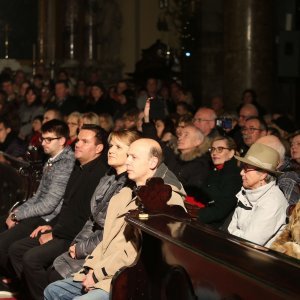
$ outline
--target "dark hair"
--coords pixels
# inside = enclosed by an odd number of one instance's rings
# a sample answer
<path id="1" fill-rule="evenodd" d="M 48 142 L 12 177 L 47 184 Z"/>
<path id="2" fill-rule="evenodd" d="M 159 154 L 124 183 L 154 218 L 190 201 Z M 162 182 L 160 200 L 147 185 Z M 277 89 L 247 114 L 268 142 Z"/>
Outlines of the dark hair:
<path id="1" fill-rule="evenodd" d="M 9 120 L 6 118 L 0 117 L 0 125 L 2 122 L 4 126 L 7 130 L 7 128 L 12 128 L 12 127 Z"/>
<path id="2" fill-rule="evenodd" d="M 216 137 L 212 139 L 211 144 L 211 145 L 216 141 L 224 140 L 225 141 L 227 146 L 230 150 L 234 150 L 236 153 L 237 148 L 236 141 L 235 143 L 234 139 L 226 135 L 222 136 L 218 136 L 220 135 L 216 136 Z"/>
<path id="3" fill-rule="evenodd" d="M 69 88 L 69 85 L 67 81 L 65 80 L 58 80 L 55 82 L 55 86 L 58 84 L 62 84 L 66 87 L 64 88 Z"/>
<path id="4" fill-rule="evenodd" d="M 161 146 L 153 146 L 152 148 L 151 146 L 149 153 L 151 158 L 152 157 L 156 157 L 158 160 L 157 167 L 161 165 L 161 164 L 164 160 L 164 158 L 162 150 L 160 147 Z"/>
<path id="5" fill-rule="evenodd" d="M 26 90 L 25 95 L 25 99 L 27 95 L 31 90 L 32 92 L 36 97 L 34 101 L 31 105 L 36 105 L 40 104 L 40 102 L 39 93 L 35 87 L 30 85 Z"/>
<path id="6" fill-rule="evenodd" d="M 33 121 L 38 120 L 42 123 L 43 121 L 43 115 L 38 115 L 34 117 L 33 120 Z"/>
<path id="7" fill-rule="evenodd" d="M 59 137 L 63 137 L 67 140 L 69 137 L 69 128 L 67 124 L 61 120 L 53 119 L 43 124 L 41 129 L 42 133 L 48 132 L 52 132 L 56 134 Z"/>
<path id="8" fill-rule="evenodd" d="M 266 124 L 265 120 L 259 117 L 253 116 L 249 117 L 245 120 L 247 121 L 252 120 L 256 120 L 258 121 L 260 125 L 259 125 L 261 130 L 267 131 L 268 129 L 267 122 Z"/>
<path id="9" fill-rule="evenodd" d="M 93 124 L 83 124 L 83 127 L 82 125 L 81 130 L 90 130 L 94 132 L 95 133 L 95 137 L 97 142 L 96 144 L 103 144 L 105 150 L 107 147 L 107 141 L 108 135 L 105 130 L 100 127 L 100 126 Z"/>
<path id="10" fill-rule="evenodd" d="M 248 93 L 252 96 L 252 101 L 251 103 L 255 102 L 257 99 L 257 94 L 255 90 L 253 89 L 245 89 L 242 93 L 242 100 L 243 100 L 247 92 Z"/>

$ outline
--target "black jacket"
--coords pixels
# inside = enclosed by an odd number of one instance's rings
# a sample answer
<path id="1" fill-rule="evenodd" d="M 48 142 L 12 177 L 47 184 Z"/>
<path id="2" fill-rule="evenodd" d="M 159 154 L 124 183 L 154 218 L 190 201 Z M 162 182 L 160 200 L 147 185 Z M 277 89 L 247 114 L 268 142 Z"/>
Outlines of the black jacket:
<path id="1" fill-rule="evenodd" d="M 220 171 L 214 168 L 209 171 L 208 176 L 202 188 L 201 194 L 199 194 L 199 200 L 207 205 L 205 208 L 200 209 L 198 216 L 198 220 L 216 227 L 220 227 L 224 222 L 229 215 L 234 209 L 236 205 L 237 201 L 236 195 L 242 186 L 242 182 L 239 168 L 237 165 L 237 161 L 233 158 L 229 161 L 225 162 L 224 166 Z"/>

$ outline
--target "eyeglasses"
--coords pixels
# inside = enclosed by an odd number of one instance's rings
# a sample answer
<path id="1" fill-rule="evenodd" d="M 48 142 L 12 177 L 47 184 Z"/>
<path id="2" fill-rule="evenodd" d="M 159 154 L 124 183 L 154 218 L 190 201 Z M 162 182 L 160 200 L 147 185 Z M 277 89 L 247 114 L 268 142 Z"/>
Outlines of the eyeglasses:
<path id="1" fill-rule="evenodd" d="M 212 152 L 222 153 L 224 149 L 231 150 L 230 148 L 222 147 L 212 147 L 208 149 L 210 151 L 208 152 L 214 153 Z"/>
<path id="2" fill-rule="evenodd" d="M 207 119 L 197 118 L 193 118 L 192 121 L 195 122 L 213 122 L 216 120 L 214 119 Z"/>
<path id="3" fill-rule="evenodd" d="M 252 127 L 248 128 L 247 127 L 243 127 L 242 129 L 241 127 L 241 132 L 247 132 L 247 131 L 251 133 L 251 134 L 255 132 L 256 131 L 262 131 L 262 129 Z"/>
<path id="4" fill-rule="evenodd" d="M 246 164 L 241 164 L 241 167 L 244 172 L 247 173 L 251 171 L 260 171 L 260 169 L 258 168 L 256 168 L 250 165 Z"/>
<path id="5" fill-rule="evenodd" d="M 45 137 L 41 137 L 40 136 L 39 141 L 42 143 L 44 140 L 46 144 L 49 144 L 54 140 L 60 139 L 62 137 L 57 137 L 53 138 L 49 137 L 43 138 Z"/>

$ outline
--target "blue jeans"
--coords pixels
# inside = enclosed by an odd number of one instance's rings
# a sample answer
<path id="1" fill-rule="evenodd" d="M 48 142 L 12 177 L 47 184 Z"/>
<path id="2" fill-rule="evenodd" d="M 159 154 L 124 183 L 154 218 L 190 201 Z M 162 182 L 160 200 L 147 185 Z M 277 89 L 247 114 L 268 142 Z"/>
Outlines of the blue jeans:
<path id="1" fill-rule="evenodd" d="M 109 300 L 109 293 L 101 289 L 96 289 L 92 290 L 85 294 L 82 290 L 82 286 L 81 282 L 77 282 L 73 281 L 73 278 L 66 278 L 68 279 L 61 280 L 54 282 L 47 286 L 47 287 L 44 291 L 44 300 L 72 300 L 70 299 L 78 300 Z"/>

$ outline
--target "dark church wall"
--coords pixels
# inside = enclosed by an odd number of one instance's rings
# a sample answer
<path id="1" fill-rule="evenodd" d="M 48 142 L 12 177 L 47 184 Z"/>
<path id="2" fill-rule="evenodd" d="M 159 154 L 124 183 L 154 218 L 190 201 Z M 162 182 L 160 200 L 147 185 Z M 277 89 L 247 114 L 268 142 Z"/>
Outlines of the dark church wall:
<path id="1" fill-rule="evenodd" d="M 15 0 L 3 1 L 0 1 L 0 58 L 5 58 L 5 49 L 4 45 L 5 35 L 4 29 L 6 24 L 9 26 L 8 37 L 9 42 L 8 51 L 9 58 L 22 59 L 31 59 L 33 51 L 33 44 L 35 44 L 37 39 L 38 19 L 37 9 L 38 5 L 38 0 Z"/>

